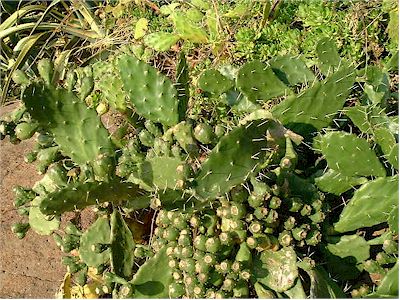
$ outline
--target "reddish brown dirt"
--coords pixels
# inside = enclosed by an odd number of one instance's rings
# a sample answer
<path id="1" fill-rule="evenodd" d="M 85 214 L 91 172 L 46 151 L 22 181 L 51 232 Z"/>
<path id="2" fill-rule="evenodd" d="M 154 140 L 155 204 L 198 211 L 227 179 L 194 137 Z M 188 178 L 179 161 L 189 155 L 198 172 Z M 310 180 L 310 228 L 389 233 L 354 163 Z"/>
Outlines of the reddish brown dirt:
<path id="1" fill-rule="evenodd" d="M 12 188 L 16 185 L 31 187 L 40 177 L 37 173 L 34 165 L 25 163 L 23 157 L 32 148 L 33 140 L 24 141 L 17 145 L 12 145 L 7 138 L 0 142 L 0 240 L 0 298 L 53 298 L 62 280 L 66 269 L 61 263 L 61 252 L 56 246 L 52 238 L 48 236 L 41 236 L 31 231 L 29 231 L 24 239 L 20 240 L 11 232 L 10 228 L 13 223 L 24 220 L 17 214 L 13 205 L 13 196 Z M 0 115 L 8 111 L 13 107 L 7 107 L 0 110 Z"/>

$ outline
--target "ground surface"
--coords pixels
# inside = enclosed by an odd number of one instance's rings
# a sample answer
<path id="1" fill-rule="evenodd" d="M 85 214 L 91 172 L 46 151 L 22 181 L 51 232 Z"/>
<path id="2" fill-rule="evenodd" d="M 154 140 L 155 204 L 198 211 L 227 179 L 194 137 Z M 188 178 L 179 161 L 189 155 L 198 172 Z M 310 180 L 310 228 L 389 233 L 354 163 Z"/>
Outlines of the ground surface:
<path id="1" fill-rule="evenodd" d="M 34 140 L 23 141 L 18 145 L 13 145 L 9 143 L 8 138 L 0 142 L 0 298 L 54 298 L 55 293 L 60 285 L 66 270 L 61 263 L 61 252 L 56 246 L 51 236 L 41 236 L 29 230 L 25 239 L 20 240 L 11 232 L 10 228 L 12 224 L 23 219 L 16 212 L 13 205 L 13 196 L 12 187 L 16 185 L 31 187 L 41 177 L 37 173 L 34 165 L 25 163 L 23 159 L 24 155 L 30 151 Z M 11 107 L 7 107 L 0 110 L 0 114 L 2 114 Z"/>

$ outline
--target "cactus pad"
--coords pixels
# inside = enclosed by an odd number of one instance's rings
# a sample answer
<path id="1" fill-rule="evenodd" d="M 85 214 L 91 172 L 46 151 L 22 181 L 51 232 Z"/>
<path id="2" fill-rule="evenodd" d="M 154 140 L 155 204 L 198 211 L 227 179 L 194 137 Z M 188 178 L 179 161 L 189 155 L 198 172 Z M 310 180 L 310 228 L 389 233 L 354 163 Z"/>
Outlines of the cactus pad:
<path id="1" fill-rule="evenodd" d="M 207 70 L 200 76 L 199 81 L 199 86 L 202 90 L 216 95 L 220 95 L 228 90 L 233 87 L 234 83 L 228 78 L 224 76 L 217 70 Z"/>
<path id="2" fill-rule="evenodd" d="M 281 80 L 285 83 L 291 85 L 302 84 L 306 83 L 311 82 L 316 79 L 313 73 L 300 58 L 296 57 L 291 57 L 288 55 L 284 56 L 280 56 L 272 59 L 268 62 L 271 65 L 272 69 L 278 77 Z"/>
<path id="3" fill-rule="evenodd" d="M 287 98 L 277 105 L 273 107 L 272 111 L 273 115 L 281 121 L 284 125 L 292 123 L 299 123 L 306 124 L 313 127 L 318 130 L 329 125 L 337 111 L 342 108 L 353 85 L 355 78 L 355 71 L 351 68 L 343 68 L 329 77 L 323 82 L 318 82 L 301 94 Z M 297 132 L 294 127 L 293 129 L 296 133 Z"/>
<path id="4" fill-rule="evenodd" d="M 343 175 L 348 176 L 385 176 L 386 172 L 375 153 L 370 147 L 367 141 L 352 134 L 343 132 L 330 132 L 321 137 L 319 147 L 328 163 L 329 167 L 334 170 L 339 172 Z"/>
<path id="5" fill-rule="evenodd" d="M 42 201 L 42 197 L 36 197 L 31 203 L 31 207 L 29 211 L 29 223 L 31 228 L 37 233 L 41 235 L 50 235 L 53 231 L 58 229 L 60 224 L 60 219 L 57 217 L 52 218 L 54 219 L 48 220 L 46 217 L 40 210 L 39 206 Z"/>
<path id="6" fill-rule="evenodd" d="M 350 189 L 362 184 L 367 183 L 368 179 L 364 177 L 353 177 L 345 176 L 335 170 L 329 169 L 326 173 L 321 176 L 316 178 L 315 181 L 316 184 L 322 191 L 327 192 L 334 194 L 339 195 Z"/>
<path id="7" fill-rule="evenodd" d="M 115 209 L 112 214 L 110 219 L 111 231 L 111 264 L 113 273 L 117 275 L 128 279 L 131 275 L 134 262 L 134 257 L 133 252 L 135 248 L 135 243 L 133 239 L 132 233 L 123 218 L 119 211 Z"/>
<path id="8" fill-rule="evenodd" d="M 93 161 L 101 154 L 108 154 L 113 155 L 114 151 L 108 132 L 103 126 L 95 111 L 89 108 L 71 92 L 51 86 L 45 86 L 39 83 L 36 83 L 29 86 L 25 91 L 22 98 L 32 117 L 39 122 L 40 126 L 51 132 L 54 136 L 56 142 L 60 147 L 63 154 L 70 157 L 78 164 L 84 164 L 88 162 Z"/>
<path id="9" fill-rule="evenodd" d="M 267 120 L 258 120 L 252 121 L 246 125 L 243 125 L 234 129 L 228 134 L 221 138 L 220 142 L 215 146 L 207 160 L 201 165 L 201 170 L 195 179 L 197 184 L 196 191 L 199 196 L 203 198 L 214 198 L 217 196 L 229 191 L 233 187 L 245 181 L 255 170 L 257 166 L 265 161 L 265 156 L 282 142 L 285 142 L 283 135 L 279 136 L 279 133 L 269 141 L 267 139 L 267 131 L 272 132 L 281 126 L 272 119 Z"/>
<path id="10" fill-rule="evenodd" d="M 261 277 L 257 276 L 259 282 L 277 292 L 284 292 L 293 287 L 298 276 L 298 270 L 296 264 L 297 256 L 293 248 L 289 247 L 285 247 L 278 251 L 267 250 L 263 252 L 260 257 L 260 261 L 262 262 L 262 268 L 265 272 L 265 276 Z"/>
<path id="11" fill-rule="evenodd" d="M 124 55 L 119 58 L 118 64 L 125 91 L 127 92 L 131 101 L 134 105 L 138 114 L 154 122 L 161 123 L 165 125 L 171 126 L 178 123 L 178 107 L 177 92 L 172 83 L 166 76 L 161 74 L 154 68 L 132 56 Z"/>
<path id="12" fill-rule="evenodd" d="M 153 257 L 151 258 L 139 268 L 138 272 L 136 273 L 131 281 L 135 288 L 135 298 L 169 298 L 169 284 L 173 282 L 172 271 L 168 264 L 169 260 L 166 254 L 166 247 L 164 247 Z"/>
<path id="13" fill-rule="evenodd" d="M 339 220 L 334 227 L 336 231 L 343 232 L 355 230 L 359 228 L 373 226 L 387 221 L 389 213 L 398 202 L 398 176 L 380 178 L 363 184 L 354 194 L 350 202 L 346 205 L 341 214 Z"/>
<path id="14" fill-rule="evenodd" d="M 116 182 L 97 182 L 75 183 L 70 184 L 67 186 L 47 195 L 40 204 L 40 210 L 45 214 L 51 214 L 59 215 L 67 211 L 72 211 L 76 209 L 81 209 L 91 205 L 99 204 L 108 201 L 117 203 L 124 200 L 130 200 L 134 201 L 135 198 L 142 195 L 141 190 L 134 184 L 115 181 Z"/>
<path id="15" fill-rule="evenodd" d="M 80 241 L 79 254 L 82 260 L 89 266 L 96 267 L 102 265 L 110 260 L 110 250 L 109 248 L 99 253 L 93 252 L 93 245 L 100 244 L 110 244 L 110 240 L 111 232 L 109 221 L 106 217 L 99 217 L 82 235 Z"/>
<path id="16" fill-rule="evenodd" d="M 237 85 L 242 92 L 247 96 L 249 100 L 254 101 L 265 101 L 274 97 L 281 96 L 286 94 L 290 92 L 287 86 L 281 81 L 278 78 L 275 74 L 272 69 L 265 64 L 259 61 L 253 61 L 248 63 L 247 63 L 240 68 L 238 72 Z"/>

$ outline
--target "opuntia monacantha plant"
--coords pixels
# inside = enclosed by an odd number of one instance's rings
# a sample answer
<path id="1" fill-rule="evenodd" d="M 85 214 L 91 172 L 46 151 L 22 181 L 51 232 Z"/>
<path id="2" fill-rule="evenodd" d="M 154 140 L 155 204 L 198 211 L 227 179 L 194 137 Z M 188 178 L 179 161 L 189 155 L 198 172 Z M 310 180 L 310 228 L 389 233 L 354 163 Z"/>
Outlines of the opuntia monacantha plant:
<path id="1" fill-rule="evenodd" d="M 60 294 L 67 297 L 71 273 L 76 285 L 93 290 L 97 297 L 110 296 L 117 298 L 272 298 L 276 297 L 307 298 L 382 296 L 395 296 L 398 291 L 394 286 L 398 273 L 398 216 L 397 133 L 392 130 L 393 121 L 380 107 L 384 101 L 367 101 L 343 111 L 360 131 L 359 135 L 335 129 L 332 121 L 343 107 L 356 79 L 356 69 L 344 61 L 338 64 L 324 49 L 330 43 L 324 39 L 318 46 L 321 53 L 321 73 L 314 73 L 297 57 L 276 57 L 267 64 L 256 61 L 247 63 L 229 75 L 224 70 L 206 70 L 197 81 L 205 99 L 225 99 L 238 94 L 236 101 L 225 103 L 233 108 L 250 102 L 251 111 L 228 126 L 190 114 L 191 84 L 184 54 L 179 55 L 176 81 L 134 56 L 126 54 L 110 58 L 109 69 L 97 65 L 69 71 L 63 84 L 54 75 L 50 60 L 39 61 L 38 68 L 40 77 L 14 81 L 23 85 L 22 106 L 1 119 L 1 138 L 8 136 L 13 143 L 36 136 L 36 147 L 25 159 L 29 162 L 37 161 L 38 171 L 45 176 L 31 188 L 15 187 L 15 205 L 22 216 L 28 216 L 28 222 L 15 224 L 12 230 L 22 239 L 30 228 L 40 234 L 53 235 L 55 242 L 66 255 L 62 261 L 69 271 Z M 94 93 L 100 93 L 109 106 L 126 117 L 126 129 L 112 134 L 105 128 L 90 100 Z M 67 211 L 78 211 L 91 206 L 97 215 L 96 221 L 84 232 L 71 221 L 60 231 L 60 217 Z M 337 205 L 340 194 L 350 201 L 338 212 Z M 363 274 L 371 274 L 375 280 L 372 284 L 362 280 Z M 266 108 L 271 99 L 279 101 L 269 112 Z M 378 226 L 373 236 L 364 234 L 372 226 Z M 108 83 L 110 69 L 115 73 Z M 373 89 L 376 82 L 367 77 Z M 344 288 L 350 282 L 353 289 Z"/>

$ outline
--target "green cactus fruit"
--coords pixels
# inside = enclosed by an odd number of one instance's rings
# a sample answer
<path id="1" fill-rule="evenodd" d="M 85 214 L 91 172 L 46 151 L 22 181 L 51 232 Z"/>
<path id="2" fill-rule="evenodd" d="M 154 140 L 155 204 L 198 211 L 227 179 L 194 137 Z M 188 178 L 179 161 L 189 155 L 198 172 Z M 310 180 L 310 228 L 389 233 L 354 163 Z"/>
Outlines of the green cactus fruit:
<path id="1" fill-rule="evenodd" d="M 25 140 L 31 138 L 36 131 L 38 127 L 38 123 L 34 122 L 30 123 L 22 122 L 23 123 L 19 123 L 15 128 L 15 134 L 17 138 L 21 140 Z"/>
<path id="2" fill-rule="evenodd" d="M 142 191 L 135 184 L 129 183 L 124 183 L 117 181 L 110 182 L 97 182 L 75 183 L 70 184 L 65 187 L 47 195 L 40 204 L 40 210 L 45 214 L 52 214 L 59 215 L 67 211 L 72 211 L 76 209 L 81 209 L 91 205 L 94 205 L 109 201 L 111 202 L 118 203 L 124 200 L 130 200 L 134 201 L 135 198 L 142 195 Z"/>
<path id="3" fill-rule="evenodd" d="M 180 298 L 186 294 L 185 285 L 181 283 L 177 283 L 175 282 L 176 283 L 171 283 L 168 288 L 168 297 L 174 299 Z"/>
<path id="4" fill-rule="evenodd" d="M 30 227 L 29 223 L 14 223 L 11 227 L 11 231 L 15 234 L 16 234 L 19 239 L 20 239 L 24 238 L 26 234 Z"/>
<path id="5" fill-rule="evenodd" d="M 89 108 L 72 93 L 60 88 L 56 88 L 52 86 L 44 86 L 40 84 L 31 84 L 25 91 L 22 98 L 33 119 L 37 120 L 41 127 L 52 133 L 63 154 L 72 158 L 74 162 L 81 165 L 93 161 L 101 154 L 114 155 L 114 149 L 107 130 L 103 126 L 95 110 Z"/>
<path id="6" fill-rule="evenodd" d="M 78 271 L 75 275 L 74 280 L 78 285 L 83 286 L 86 284 L 88 277 L 87 272 L 88 274 L 88 270 L 87 266 L 82 269 L 83 270 Z"/>
<path id="7" fill-rule="evenodd" d="M 12 79 L 16 84 L 23 85 L 29 85 L 30 81 L 26 74 L 21 70 L 15 70 L 12 74 Z"/>
<path id="8" fill-rule="evenodd" d="M 104 217 L 100 217 L 83 233 L 80 239 L 79 253 L 80 257 L 88 266 L 95 267 L 102 265 L 110 260 L 110 255 L 111 249 L 109 248 L 100 253 L 96 253 L 93 249 L 93 245 L 100 244 L 110 244 L 111 231 L 110 226 L 108 219 Z"/>
<path id="9" fill-rule="evenodd" d="M 225 92 L 231 88 L 232 88 L 234 84 L 233 81 L 223 75 L 217 70 L 206 70 L 206 71 L 202 73 L 199 79 L 198 83 L 200 88 L 204 91 L 208 92 L 217 96 Z"/>
<path id="10" fill-rule="evenodd" d="M 367 141 L 363 138 L 359 138 L 353 134 L 342 132 L 330 132 L 322 136 L 319 145 L 321 153 L 322 152 L 326 159 L 330 168 L 346 176 L 385 176 L 386 172 L 375 153 L 370 147 Z M 353 164 L 355 157 L 360 162 L 357 164 Z M 347 155 L 344 153 L 350 153 Z"/>
<path id="11" fill-rule="evenodd" d="M 134 285 L 135 291 L 135 297 L 142 298 L 146 298 L 150 297 L 155 298 L 165 298 L 169 297 L 169 285 L 173 283 L 172 271 L 168 264 L 168 257 L 166 254 L 166 247 L 162 247 L 156 255 L 146 261 L 139 269 L 133 277 L 133 279 L 129 282 Z"/>
<path id="12" fill-rule="evenodd" d="M 214 141 L 215 137 L 215 135 L 211 126 L 207 123 L 198 123 L 194 129 L 194 130 L 193 134 L 196 140 L 203 144 L 210 144 Z"/>
<path id="13" fill-rule="evenodd" d="M 372 226 L 384 222 L 388 220 L 388 216 L 393 208 L 397 204 L 398 194 L 398 176 L 379 178 L 368 182 L 362 185 L 354 194 L 350 202 L 346 205 L 341 214 L 338 222 L 335 223 L 334 227 L 337 232 L 344 232 L 354 230 L 359 228 Z"/>
<path id="14" fill-rule="evenodd" d="M 48 220 L 44 214 L 40 211 L 39 206 L 42 202 L 42 198 L 41 197 L 37 197 L 32 200 L 31 205 L 29 216 L 29 223 L 32 229 L 37 233 L 41 235 L 50 235 L 53 231 L 58 229 L 60 224 L 60 221 L 58 217 L 54 217 L 54 218 Z"/>
<path id="15" fill-rule="evenodd" d="M 362 184 L 367 183 L 368 179 L 364 177 L 351 177 L 342 175 L 341 173 L 332 169 L 330 169 L 320 177 L 315 178 L 315 182 L 319 189 L 325 192 L 331 193 L 336 195 L 340 195 L 350 189 Z"/>
<path id="16" fill-rule="evenodd" d="M 65 225 L 64 230 L 66 234 L 74 235 L 79 236 L 83 235 L 82 234 L 82 230 L 81 232 L 76 225 L 70 221 Z"/>
<path id="17" fill-rule="evenodd" d="M 38 62 L 37 67 L 40 77 L 42 78 L 46 85 L 50 85 L 52 81 L 54 69 L 53 63 L 48 59 L 43 59 Z"/>
<path id="18" fill-rule="evenodd" d="M 277 77 L 286 84 L 291 85 L 303 84 L 315 81 L 315 77 L 313 73 L 299 57 L 292 57 L 289 55 L 284 56 L 279 56 L 270 60 L 269 63 Z"/>
<path id="19" fill-rule="evenodd" d="M 40 132 L 37 136 L 36 141 L 40 146 L 42 148 L 47 148 L 52 146 L 54 142 L 54 138 L 51 134 Z"/>
<path id="20" fill-rule="evenodd" d="M 285 156 L 281 159 L 280 166 L 283 170 L 293 170 L 296 166 L 298 158 L 294 148 L 291 140 L 290 137 L 286 137 L 286 149 Z"/>
<path id="21" fill-rule="evenodd" d="M 221 194 L 228 192 L 233 187 L 244 182 L 255 170 L 260 163 L 264 162 L 265 149 L 272 147 L 279 147 L 282 141 L 282 137 L 279 132 L 279 125 L 272 119 L 268 120 L 257 120 L 233 129 L 230 133 L 222 138 L 212 151 L 207 160 L 202 164 L 200 172 L 196 176 L 195 180 L 197 184 L 196 189 L 197 194 L 203 198 L 214 198 Z M 267 131 L 274 135 L 270 140 L 264 137 Z"/>
<path id="22" fill-rule="evenodd" d="M 177 141 L 180 146 L 189 154 L 191 155 L 195 155 L 198 151 L 198 147 L 195 140 L 193 136 L 193 132 L 192 127 L 189 123 L 183 121 L 178 124 L 172 128 L 172 130 L 174 137 Z"/>
<path id="23" fill-rule="evenodd" d="M 304 92 L 296 96 L 288 97 L 273 108 L 271 113 L 285 125 L 297 133 L 307 133 L 311 130 L 306 127 L 311 127 L 315 130 L 319 130 L 329 125 L 333 118 L 336 112 L 342 108 L 353 85 L 355 78 L 355 71 L 351 68 L 343 68 L 330 76 L 323 82 L 318 82 Z"/>
<path id="24" fill-rule="evenodd" d="M 77 77 L 76 74 L 74 70 L 69 70 L 67 73 L 65 82 L 65 86 L 68 92 L 72 92 L 75 87 L 76 81 L 77 81 Z"/>
<path id="25" fill-rule="evenodd" d="M 141 130 L 139 133 L 138 137 L 140 141 L 144 146 L 149 147 L 153 147 L 154 145 L 154 141 L 155 137 L 147 130 Z"/>
<path id="26" fill-rule="evenodd" d="M 341 61 L 335 42 L 326 37 L 319 40 L 317 44 L 316 49 L 317 55 L 320 62 L 319 67 L 321 71 L 325 76 L 333 72 L 335 69 L 339 67 Z"/>
<path id="27" fill-rule="evenodd" d="M 293 238 L 291 232 L 287 230 L 283 230 L 279 235 L 278 240 L 281 246 L 286 247 L 290 246 L 293 241 Z"/>
<path id="28" fill-rule="evenodd" d="M 190 96 L 189 85 L 190 80 L 189 77 L 189 70 L 184 51 L 180 52 L 176 69 L 176 82 L 175 84 L 177 92 L 178 104 L 179 121 L 183 121 L 186 117 L 186 113 Z"/>
<path id="29" fill-rule="evenodd" d="M 110 219 L 111 231 L 111 261 L 112 271 L 116 274 L 122 277 L 129 278 L 132 274 L 134 262 L 134 257 L 133 252 L 135 248 L 135 243 L 133 239 L 132 233 L 118 210 L 114 209 Z"/>
<path id="30" fill-rule="evenodd" d="M 38 162 L 37 167 L 40 174 L 44 174 L 49 165 L 57 160 L 57 158 L 59 149 L 58 145 L 53 147 L 46 148 L 39 151 L 38 150 L 37 159 Z"/>
<path id="31" fill-rule="evenodd" d="M 19 207 L 26 204 L 31 201 L 36 197 L 36 193 L 33 191 L 29 189 L 24 188 L 21 186 L 17 186 L 13 188 L 13 190 L 15 197 L 14 202 L 14 206 L 18 208 Z"/>
<path id="32" fill-rule="evenodd" d="M 298 270 L 296 265 L 297 257 L 296 253 L 292 247 L 285 247 L 278 251 L 267 250 L 261 253 L 260 258 L 259 265 L 261 262 L 261 265 L 256 266 L 255 273 L 258 282 L 268 287 L 277 292 L 283 292 L 288 290 L 294 285 L 296 280 L 298 276 Z M 261 276 L 264 272 L 265 275 Z M 267 272 L 263 271 L 267 269 Z"/>
<path id="33" fill-rule="evenodd" d="M 271 67 L 267 66 L 266 64 L 259 61 L 253 61 L 245 64 L 239 69 L 237 79 L 237 85 L 240 90 L 246 95 L 248 99 L 254 102 L 259 101 L 265 101 L 275 97 L 281 96 L 290 93 L 290 91 L 286 85 L 277 77 Z"/>
<path id="34" fill-rule="evenodd" d="M 79 95 L 81 100 L 85 100 L 87 96 L 91 93 L 94 87 L 94 81 L 92 76 L 86 76 L 81 79 L 80 91 Z"/>
<path id="35" fill-rule="evenodd" d="M 124 86 L 125 91 L 128 93 L 130 100 L 134 105 L 138 114 L 154 122 L 169 126 L 175 125 L 178 121 L 178 107 L 177 92 L 172 83 L 167 77 L 161 74 L 154 68 L 139 60 L 132 56 L 124 55 L 119 58 L 118 64 L 120 73 Z"/>
<path id="36" fill-rule="evenodd" d="M 24 161 L 27 163 L 31 163 L 35 161 L 36 161 L 38 152 L 37 151 L 34 151 L 30 152 L 24 156 Z"/>

